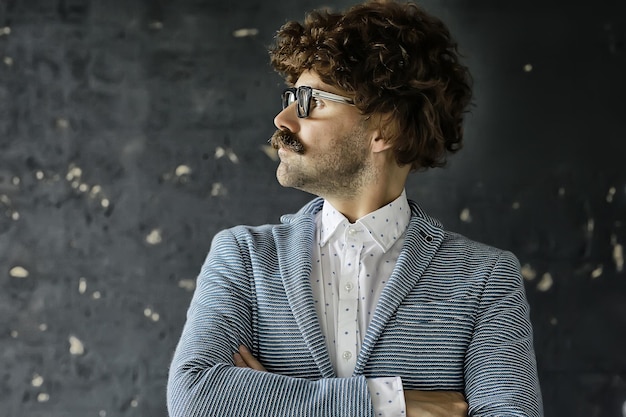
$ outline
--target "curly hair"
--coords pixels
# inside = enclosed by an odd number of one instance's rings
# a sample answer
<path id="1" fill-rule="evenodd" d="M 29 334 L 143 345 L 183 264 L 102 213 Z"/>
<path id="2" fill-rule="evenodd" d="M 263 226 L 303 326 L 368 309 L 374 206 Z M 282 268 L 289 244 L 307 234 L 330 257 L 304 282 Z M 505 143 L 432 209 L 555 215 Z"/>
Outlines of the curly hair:
<path id="1" fill-rule="evenodd" d="M 374 0 L 352 7 L 344 13 L 333 13 L 327 10 L 310 12 L 302 24 L 295 21 L 286 22 L 276 34 L 275 44 L 270 49 L 271 64 L 291 86 L 305 70 L 314 70 L 324 83 L 338 87 L 352 96 L 357 108 L 366 116 L 376 114 L 385 115 L 379 127 L 384 139 L 392 144 L 397 163 L 403 165 L 410 164 L 413 171 L 445 165 L 448 152 L 453 153 L 461 148 L 463 136 L 463 118 L 472 96 L 471 76 L 466 66 L 460 63 L 457 45 L 446 26 L 437 18 L 430 15 L 413 3 L 401 3 L 385 0 Z"/>

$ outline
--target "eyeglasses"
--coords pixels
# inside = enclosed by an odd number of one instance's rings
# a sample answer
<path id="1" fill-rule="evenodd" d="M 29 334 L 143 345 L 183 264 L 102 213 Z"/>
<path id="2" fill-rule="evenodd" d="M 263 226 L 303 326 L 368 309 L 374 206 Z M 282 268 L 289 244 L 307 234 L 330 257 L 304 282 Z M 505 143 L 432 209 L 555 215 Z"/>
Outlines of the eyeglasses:
<path id="1" fill-rule="evenodd" d="M 349 98 L 323 91 L 307 86 L 286 88 L 281 95 L 283 110 L 294 102 L 297 102 L 297 116 L 300 118 L 307 118 L 310 113 L 310 106 L 312 97 L 324 99 L 345 104 L 354 105 L 354 102 Z"/>

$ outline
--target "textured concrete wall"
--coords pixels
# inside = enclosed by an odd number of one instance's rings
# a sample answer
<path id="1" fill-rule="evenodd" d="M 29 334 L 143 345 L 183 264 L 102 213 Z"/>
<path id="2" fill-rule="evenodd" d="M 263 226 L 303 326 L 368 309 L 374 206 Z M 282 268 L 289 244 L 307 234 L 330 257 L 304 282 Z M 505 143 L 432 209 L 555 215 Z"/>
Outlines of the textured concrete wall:
<path id="1" fill-rule="evenodd" d="M 166 416 L 164 396 L 167 368 L 182 327 L 197 273 L 216 231 L 235 224 L 276 222 L 282 213 L 294 211 L 310 196 L 280 187 L 274 179 L 275 156 L 267 147 L 282 82 L 268 67 L 265 49 L 276 29 L 288 18 L 303 18 L 304 11 L 323 4 L 315 1 L 119 0 L 0 0 L 0 417 Z M 526 2 L 427 0 L 423 4 L 450 24 L 476 77 L 476 106 L 468 121 L 466 146 L 447 169 L 412 176 L 407 193 L 451 229 L 516 253 L 524 265 L 547 416 L 626 416 L 626 276 L 623 253 L 626 240 L 626 82 L 626 3 L 619 1 Z M 352 2 L 338 0 L 331 4 L 340 9 Z"/>

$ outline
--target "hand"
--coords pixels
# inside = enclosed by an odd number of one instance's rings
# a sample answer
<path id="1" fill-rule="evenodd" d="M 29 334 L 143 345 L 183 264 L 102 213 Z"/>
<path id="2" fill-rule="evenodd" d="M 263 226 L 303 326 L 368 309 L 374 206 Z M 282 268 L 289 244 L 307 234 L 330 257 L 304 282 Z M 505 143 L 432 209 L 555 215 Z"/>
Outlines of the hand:
<path id="1" fill-rule="evenodd" d="M 404 392 L 406 405 L 407 417 L 467 417 L 468 406 L 462 393 L 451 391 L 429 391 L 405 390 Z"/>
<path id="2" fill-rule="evenodd" d="M 235 366 L 245 368 L 250 368 L 259 371 L 266 372 L 266 370 L 263 366 L 251 353 L 245 346 L 241 345 L 238 352 L 233 355 Z"/>

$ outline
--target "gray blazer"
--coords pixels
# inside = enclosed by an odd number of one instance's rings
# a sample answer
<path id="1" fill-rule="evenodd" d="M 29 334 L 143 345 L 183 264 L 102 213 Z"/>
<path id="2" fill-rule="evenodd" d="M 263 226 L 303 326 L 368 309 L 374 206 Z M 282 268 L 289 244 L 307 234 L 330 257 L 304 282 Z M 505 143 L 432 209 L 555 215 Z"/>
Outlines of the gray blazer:
<path id="1" fill-rule="evenodd" d="M 171 417 L 220 416 L 334 416 L 374 416 L 365 378 L 401 376 L 404 389 L 460 391 L 466 395 L 470 416 L 543 416 L 528 307 L 518 261 L 511 253 L 493 248 L 443 230 L 442 225 L 411 202 L 412 216 L 397 264 L 383 291 L 362 345 L 352 378 L 336 378 L 318 321 L 310 284 L 311 252 L 315 230 L 314 215 L 322 208 L 323 200 L 318 198 L 309 203 L 296 214 L 283 216 L 280 224 L 255 227 L 240 226 L 217 233 L 200 274 L 185 325 L 171 365 L 167 390 L 168 409 Z M 234 367 L 232 356 L 240 344 L 247 345 L 269 372 Z"/>

